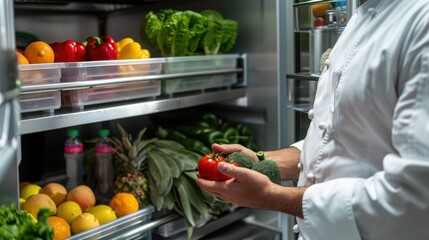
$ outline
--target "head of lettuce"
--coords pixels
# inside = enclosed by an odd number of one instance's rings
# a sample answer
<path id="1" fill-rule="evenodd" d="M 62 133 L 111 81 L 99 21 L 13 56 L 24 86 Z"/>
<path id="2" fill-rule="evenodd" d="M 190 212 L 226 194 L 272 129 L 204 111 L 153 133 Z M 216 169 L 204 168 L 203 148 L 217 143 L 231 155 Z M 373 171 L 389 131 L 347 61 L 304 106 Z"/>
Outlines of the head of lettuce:
<path id="1" fill-rule="evenodd" d="M 203 55 L 214 55 L 220 53 L 227 53 L 232 49 L 236 41 L 237 35 L 237 22 L 232 20 L 226 19 L 218 12 L 213 10 L 206 10 L 199 13 L 192 11 L 179 11 L 168 9 L 155 12 L 150 12 L 146 15 L 141 28 L 141 36 L 143 41 L 158 52 L 159 55 L 163 57 Z"/>

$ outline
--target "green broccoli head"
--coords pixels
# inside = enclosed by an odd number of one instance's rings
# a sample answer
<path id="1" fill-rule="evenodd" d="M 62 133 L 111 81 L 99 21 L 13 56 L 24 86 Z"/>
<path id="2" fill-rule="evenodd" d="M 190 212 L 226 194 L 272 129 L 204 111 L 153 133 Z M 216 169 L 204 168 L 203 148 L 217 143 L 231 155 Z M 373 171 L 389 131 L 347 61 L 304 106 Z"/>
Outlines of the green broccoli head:
<path id="1" fill-rule="evenodd" d="M 252 169 L 261 173 L 267 176 L 272 182 L 277 184 L 281 184 L 281 173 L 279 168 L 276 162 L 272 160 L 262 160 L 253 164 Z"/>
<path id="2" fill-rule="evenodd" d="M 227 157 L 227 161 L 232 162 L 236 162 L 239 167 L 243 167 L 251 169 L 254 163 L 248 156 L 240 152 L 236 152 L 229 154 Z"/>

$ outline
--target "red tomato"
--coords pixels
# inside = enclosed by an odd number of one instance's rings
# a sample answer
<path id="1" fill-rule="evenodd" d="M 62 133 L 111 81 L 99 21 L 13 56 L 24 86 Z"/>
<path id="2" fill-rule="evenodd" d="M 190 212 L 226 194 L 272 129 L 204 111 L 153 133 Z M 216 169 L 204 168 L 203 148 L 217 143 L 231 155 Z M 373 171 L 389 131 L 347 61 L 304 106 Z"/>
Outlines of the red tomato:
<path id="1" fill-rule="evenodd" d="M 205 179 L 215 181 L 225 181 L 229 179 L 231 179 L 231 177 L 223 174 L 219 172 L 217 166 L 219 162 L 227 162 L 223 156 L 217 153 L 215 154 L 211 153 L 203 156 L 199 161 L 198 168 L 199 176 Z M 238 165 L 234 162 L 230 163 L 236 166 Z"/>

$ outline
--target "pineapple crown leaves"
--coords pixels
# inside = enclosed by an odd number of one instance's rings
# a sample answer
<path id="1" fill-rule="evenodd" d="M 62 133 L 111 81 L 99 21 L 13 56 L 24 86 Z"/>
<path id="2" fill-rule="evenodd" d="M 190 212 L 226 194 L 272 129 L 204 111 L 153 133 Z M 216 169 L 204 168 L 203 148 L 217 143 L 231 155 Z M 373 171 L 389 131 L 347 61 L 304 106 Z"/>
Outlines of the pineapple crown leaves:
<path id="1" fill-rule="evenodd" d="M 131 134 L 129 134 L 118 122 L 117 126 L 120 134 L 120 138 L 113 138 L 112 141 L 114 145 L 113 151 L 119 161 L 126 165 L 131 165 L 131 167 L 135 169 L 139 169 L 144 168 L 145 161 L 147 157 L 147 142 L 151 140 L 141 140 L 146 132 L 147 128 L 143 128 L 138 134 L 134 141 Z"/>

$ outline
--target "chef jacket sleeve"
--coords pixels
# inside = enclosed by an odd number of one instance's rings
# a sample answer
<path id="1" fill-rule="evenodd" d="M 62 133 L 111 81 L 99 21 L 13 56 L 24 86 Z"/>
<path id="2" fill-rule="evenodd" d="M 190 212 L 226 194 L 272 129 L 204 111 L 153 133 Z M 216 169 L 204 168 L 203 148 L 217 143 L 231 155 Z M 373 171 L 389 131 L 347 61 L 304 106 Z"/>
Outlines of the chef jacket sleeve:
<path id="1" fill-rule="evenodd" d="M 296 142 L 290 145 L 290 147 L 294 147 L 300 150 L 301 151 L 302 151 L 304 140 L 302 140 L 297 142 Z"/>
<path id="2" fill-rule="evenodd" d="M 427 239 L 429 235 L 429 110 L 429 35 L 428 23 L 426 27 L 419 29 L 421 34 L 416 34 L 410 37 L 403 52 L 399 67 L 397 84 L 398 98 L 394 113 L 391 140 L 393 145 L 397 152 L 386 155 L 383 160 L 383 170 L 366 179 L 338 179 L 310 186 L 304 194 L 303 201 L 303 210 L 305 226 L 309 238 L 318 240 L 329 239 Z"/>

